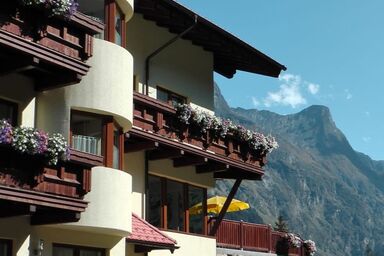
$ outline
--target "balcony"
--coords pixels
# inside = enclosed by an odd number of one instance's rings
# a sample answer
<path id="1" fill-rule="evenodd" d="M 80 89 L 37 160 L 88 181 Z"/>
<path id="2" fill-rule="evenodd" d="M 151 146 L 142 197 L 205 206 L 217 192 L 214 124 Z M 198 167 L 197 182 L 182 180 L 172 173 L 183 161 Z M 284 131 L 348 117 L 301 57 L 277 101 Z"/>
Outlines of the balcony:
<path id="1" fill-rule="evenodd" d="M 218 251 L 219 248 L 237 250 L 253 251 L 257 252 L 274 253 L 279 255 L 302 256 L 306 255 L 303 247 L 297 248 L 290 248 L 285 238 L 284 239 L 285 233 L 274 231 L 272 229 L 269 225 L 255 224 L 251 223 L 227 220 L 223 220 L 216 235 Z"/>
<path id="2" fill-rule="evenodd" d="M 100 33 L 103 29 L 104 25 L 91 19 L 91 18 L 80 13 L 75 13 L 70 19 L 66 19 L 57 17 L 44 17 L 43 12 L 19 9 L 14 6 L 16 1 L 8 1 L 1 4 L 0 15 L 0 76 L 11 74 L 22 74 L 35 79 L 35 90 L 45 90 L 56 87 L 76 83 L 80 81 L 82 76 L 86 75 L 90 67 L 85 61 L 92 56 L 93 42 L 93 35 Z"/>
<path id="3" fill-rule="evenodd" d="M 0 148 L 0 204 L 1 210 L 0 217 L 10 217 L 22 215 L 31 215 L 31 224 L 41 224 L 60 223 L 78 221 L 80 217 L 80 213 L 84 212 L 89 202 L 83 201 L 83 196 L 90 191 L 91 181 L 91 168 L 96 165 L 101 165 L 103 161 L 98 157 L 73 150 L 71 150 L 71 160 L 66 162 L 59 161 L 58 166 L 49 166 L 42 156 L 33 156 L 16 152 L 9 147 L 2 145 Z"/>
<path id="4" fill-rule="evenodd" d="M 182 127 L 174 122 L 177 118 L 175 108 L 169 105 L 147 96 L 135 92 L 133 97 L 134 107 L 134 115 L 133 128 L 127 135 L 125 150 L 129 152 L 142 150 L 146 150 L 150 151 L 149 160 L 156 160 L 165 158 L 172 159 L 174 167 L 180 167 L 188 165 L 195 165 L 197 173 L 214 172 L 214 178 L 245 179 L 259 180 L 263 174 L 262 166 L 266 163 L 266 155 L 252 155 L 247 148 L 230 136 L 215 139 L 211 138 L 209 132 L 203 136 L 196 136 L 191 127 Z"/>

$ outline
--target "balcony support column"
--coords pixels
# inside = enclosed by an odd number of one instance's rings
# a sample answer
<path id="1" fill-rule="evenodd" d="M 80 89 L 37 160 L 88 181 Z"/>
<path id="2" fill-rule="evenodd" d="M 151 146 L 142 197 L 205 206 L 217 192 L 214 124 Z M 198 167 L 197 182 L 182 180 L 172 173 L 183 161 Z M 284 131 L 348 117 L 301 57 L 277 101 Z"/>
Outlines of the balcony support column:
<path id="1" fill-rule="evenodd" d="M 218 229 L 228 209 L 230 204 L 236 193 L 242 181 L 242 179 L 236 179 L 236 180 L 225 202 L 223 207 L 220 212 L 209 234 L 211 236 L 215 236 Z"/>

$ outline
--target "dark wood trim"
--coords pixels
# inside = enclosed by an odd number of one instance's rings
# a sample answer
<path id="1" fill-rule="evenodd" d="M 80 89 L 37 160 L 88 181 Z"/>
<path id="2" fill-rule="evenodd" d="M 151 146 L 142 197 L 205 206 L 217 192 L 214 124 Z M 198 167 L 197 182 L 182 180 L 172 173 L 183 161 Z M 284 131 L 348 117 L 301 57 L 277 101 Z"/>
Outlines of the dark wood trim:
<path id="1" fill-rule="evenodd" d="M 88 202 L 81 199 L 79 199 L 56 195 L 17 188 L 0 185 L 0 200 L 6 200 L 10 201 L 23 203 L 43 206 L 48 207 L 56 208 L 78 212 L 83 212 L 87 206 Z"/>
<path id="2" fill-rule="evenodd" d="M 128 133 L 126 140 L 126 148 L 131 148 L 131 151 L 149 150 L 153 150 L 150 145 L 144 148 L 146 143 L 151 142 L 159 143 L 159 151 L 173 149 L 174 151 L 181 150 L 185 152 L 184 157 L 180 158 L 170 155 L 169 159 L 174 161 L 175 166 L 195 165 L 197 173 L 201 173 L 210 172 L 221 175 L 224 173 L 231 179 L 236 178 L 236 170 L 240 170 L 242 175 L 238 177 L 248 179 L 242 172 L 249 173 L 249 179 L 256 180 L 261 178 L 264 173 L 263 168 L 266 162 L 266 157 L 261 153 L 253 152 L 246 146 L 242 146 L 236 139 L 229 135 L 225 138 L 210 139 L 209 133 L 204 136 L 198 136 L 191 131 L 190 127 L 177 124 L 176 119 L 176 110 L 172 106 L 153 98 L 134 92 L 134 116 L 133 127 Z M 200 158 L 205 161 L 193 161 L 193 158 Z"/>
<path id="3" fill-rule="evenodd" d="M 264 173 L 261 167 L 230 158 L 222 155 L 216 154 L 212 154 L 211 152 L 200 149 L 178 141 L 172 140 L 166 137 L 144 131 L 133 127 L 128 133 L 132 136 L 136 137 L 141 138 L 148 141 L 152 141 L 152 143 L 158 143 L 158 145 L 163 145 L 167 147 L 171 147 L 182 150 L 187 153 L 198 156 L 204 157 L 212 161 L 224 164 L 228 164 L 230 167 L 234 167 L 260 176 L 261 177 Z M 126 147 L 130 147 L 129 145 Z"/>
<path id="4" fill-rule="evenodd" d="M 96 166 L 103 166 L 104 164 L 104 158 L 101 156 L 91 154 L 73 149 L 72 147 L 70 150 L 70 162 L 78 163 L 83 164 L 87 166 L 93 167 Z"/>
<path id="5" fill-rule="evenodd" d="M 189 187 L 187 183 L 182 183 L 183 185 L 183 198 L 184 222 L 184 230 L 188 233 L 190 232 L 190 228 L 189 213 L 189 192 L 188 187 Z"/>
<path id="6" fill-rule="evenodd" d="M 113 43 L 115 42 L 114 25 L 115 23 L 115 15 L 116 9 L 115 5 L 115 0 L 105 0 L 105 23 L 106 21 L 105 31 L 104 36 L 105 34 L 105 40 L 106 40 Z"/>
<path id="7" fill-rule="evenodd" d="M 242 181 L 242 179 L 236 179 L 236 180 L 220 212 L 211 230 L 210 231 L 209 235 L 214 236 L 215 236 L 218 229 L 227 211 L 229 206 L 237 191 Z"/>
<path id="8" fill-rule="evenodd" d="M 163 111 L 167 114 L 176 114 L 176 111 L 174 107 L 166 103 L 150 97 L 141 93 L 137 92 L 133 92 L 133 96 L 134 100 L 136 100 L 141 104 L 145 105 L 146 106 L 151 106 L 149 107 L 155 106 L 162 111 Z"/>
<path id="9" fill-rule="evenodd" d="M 168 227 L 168 213 L 167 190 L 167 179 L 162 177 L 160 178 L 161 180 L 161 227 L 165 228 L 166 230 Z"/>
<path id="10" fill-rule="evenodd" d="M 120 170 L 124 170 L 124 165 L 125 161 L 124 160 L 125 150 L 124 145 L 125 147 L 125 136 L 121 128 L 119 130 L 120 133 L 119 138 L 119 168 Z"/>
<path id="11" fill-rule="evenodd" d="M 90 66 L 86 64 L 86 60 L 93 55 L 93 35 L 100 32 L 102 28 L 102 24 L 81 13 L 76 13 L 69 19 L 62 19 L 58 17 L 47 19 L 45 26 L 39 34 L 31 28 L 28 21 L 20 20 L 23 16 L 16 13 L 12 14 L 1 11 L 0 20 L 0 45 L 2 56 L 1 62 L 8 63 L 0 66 L 0 73 L 20 73 L 34 79 L 36 83 L 35 89 L 41 91 L 76 83 L 80 81 L 81 77 L 87 74 Z M 22 12 L 26 10 L 19 9 L 18 12 Z M 12 15 L 17 16 L 17 18 L 10 16 Z M 6 54 L 10 56 L 5 58 Z"/>
<path id="12" fill-rule="evenodd" d="M 113 168 L 113 154 L 114 134 L 114 127 L 113 122 L 107 121 L 104 123 L 105 135 L 105 159 L 105 166 L 108 167 Z"/>
<path id="13" fill-rule="evenodd" d="M 203 235 L 208 235 L 208 221 L 207 204 L 207 190 L 208 189 L 204 188 L 203 197 L 203 202 L 202 202 L 204 218 L 203 216 Z"/>

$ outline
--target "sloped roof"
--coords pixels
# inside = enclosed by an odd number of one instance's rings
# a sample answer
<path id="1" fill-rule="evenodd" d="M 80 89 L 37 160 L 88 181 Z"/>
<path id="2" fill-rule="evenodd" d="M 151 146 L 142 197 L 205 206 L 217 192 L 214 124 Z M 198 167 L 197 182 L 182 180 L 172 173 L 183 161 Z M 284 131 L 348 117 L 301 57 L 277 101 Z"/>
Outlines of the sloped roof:
<path id="1" fill-rule="evenodd" d="M 152 225 L 135 214 L 132 214 L 132 234 L 127 237 L 127 242 L 132 243 L 138 245 L 149 247 L 150 249 L 149 251 L 153 249 L 168 249 L 172 251 L 178 248 L 176 245 L 176 241 L 168 236 Z"/>
<path id="2" fill-rule="evenodd" d="M 286 69 L 286 67 L 264 54 L 235 36 L 216 25 L 173 0 L 135 0 L 135 12 L 142 14 L 145 19 L 153 21 L 159 26 L 167 28 L 171 33 L 180 34 L 194 24 L 196 18 L 197 22 L 193 29 L 181 37 L 184 39 L 189 40 L 194 44 L 200 46 L 204 49 L 213 53 L 214 57 L 214 70 L 226 77 L 230 78 L 239 70 L 250 72 L 273 77 L 278 77 L 281 71 Z"/>

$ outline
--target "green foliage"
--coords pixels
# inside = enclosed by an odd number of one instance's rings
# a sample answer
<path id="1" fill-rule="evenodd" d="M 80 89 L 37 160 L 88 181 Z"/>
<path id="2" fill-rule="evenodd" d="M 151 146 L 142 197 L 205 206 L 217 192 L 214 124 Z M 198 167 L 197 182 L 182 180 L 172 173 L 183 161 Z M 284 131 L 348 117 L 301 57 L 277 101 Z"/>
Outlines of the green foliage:
<path id="1" fill-rule="evenodd" d="M 280 215 L 275 223 L 274 230 L 277 231 L 284 232 L 288 233 L 289 231 L 288 225 L 286 220 Z"/>

